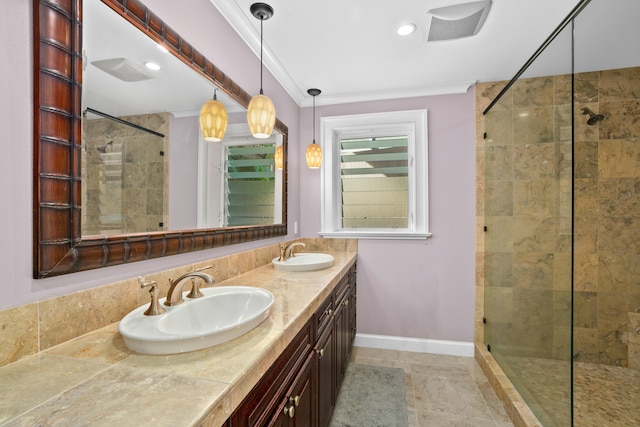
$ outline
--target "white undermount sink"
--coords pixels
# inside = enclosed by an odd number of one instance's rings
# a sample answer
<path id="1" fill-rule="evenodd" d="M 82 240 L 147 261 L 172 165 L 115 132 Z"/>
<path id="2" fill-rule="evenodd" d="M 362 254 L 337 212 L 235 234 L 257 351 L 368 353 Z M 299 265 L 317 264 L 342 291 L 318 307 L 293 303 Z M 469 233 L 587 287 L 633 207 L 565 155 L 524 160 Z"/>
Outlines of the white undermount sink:
<path id="1" fill-rule="evenodd" d="M 275 268 L 281 270 L 298 272 L 305 271 L 321 270 L 330 267 L 333 263 L 334 258 L 331 254 L 317 253 L 297 253 L 285 261 L 279 261 L 278 258 L 274 258 L 272 262 Z"/>
<path id="2" fill-rule="evenodd" d="M 149 304 L 136 308 L 124 317 L 119 324 L 119 330 L 128 348 L 141 353 L 158 355 L 187 352 L 207 348 L 240 337 L 257 326 L 267 318 L 274 301 L 273 293 L 261 288 L 240 286 L 220 286 L 200 289 L 204 296 L 196 299 L 184 298 L 185 302 L 175 306 L 164 306 L 166 313 L 153 316 L 143 315 Z M 160 302 L 164 302 L 164 297 Z"/>

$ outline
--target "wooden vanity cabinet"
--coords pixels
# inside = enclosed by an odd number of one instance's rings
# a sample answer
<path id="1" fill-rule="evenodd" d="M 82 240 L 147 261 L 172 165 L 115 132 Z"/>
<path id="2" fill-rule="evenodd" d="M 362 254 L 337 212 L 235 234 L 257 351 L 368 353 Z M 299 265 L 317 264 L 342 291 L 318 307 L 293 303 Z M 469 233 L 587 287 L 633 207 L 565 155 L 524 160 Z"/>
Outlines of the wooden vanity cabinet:
<path id="1" fill-rule="evenodd" d="M 314 355 L 312 351 L 312 322 L 309 320 L 294 339 L 244 400 L 231 417 L 230 427 L 269 426 L 315 426 L 315 372 Z"/>
<path id="2" fill-rule="evenodd" d="M 224 427 L 272 426 L 285 427 L 328 427 L 350 356 L 356 329 L 355 306 L 355 264 L 320 306 L 298 334 L 236 410 Z"/>

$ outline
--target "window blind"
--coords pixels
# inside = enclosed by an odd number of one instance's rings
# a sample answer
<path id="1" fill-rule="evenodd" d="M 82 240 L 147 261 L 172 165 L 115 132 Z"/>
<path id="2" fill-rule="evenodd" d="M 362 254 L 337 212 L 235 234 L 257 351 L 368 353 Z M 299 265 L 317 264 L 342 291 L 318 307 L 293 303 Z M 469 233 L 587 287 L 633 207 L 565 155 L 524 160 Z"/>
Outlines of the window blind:
<path id="1" fill-rule="evenodd" d="M 228 146 L 226 152 L 226 183 L 225 218 L 226 226 L 235 226 L 274 223 L 275 177 L 274 144 L 257 144 L 254 145 Z"/>
<path id="2" fill-rule="evenodd" d="M 409 175 L 408 136 L 392 136 L 378 138 L 353 138 L 340 140 L 341 148 L 340 166 L 341 170 L 342 227 L 350 229 L 365 228 L 407 228 L 409 212 Z"/>

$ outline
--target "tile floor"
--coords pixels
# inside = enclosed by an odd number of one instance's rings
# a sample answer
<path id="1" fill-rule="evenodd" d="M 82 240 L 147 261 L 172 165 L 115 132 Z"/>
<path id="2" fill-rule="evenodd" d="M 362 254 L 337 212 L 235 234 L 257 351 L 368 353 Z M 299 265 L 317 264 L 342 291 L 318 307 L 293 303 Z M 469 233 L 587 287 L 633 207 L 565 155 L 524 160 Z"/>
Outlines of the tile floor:
<path id="1" fill-rule="evenodd" d="M 573 408 L 573 426 L 578 427 L 640 427 L 640 405 L 637 400 L 640 395 L 640 371 L 617 366 L 577 362 L 573 366 L 574 371 Z M 570 366 L 568 361 L 518 356 L 502 356 L 500 360 L 500 365 L 544 426 L 571 426 L 570 416 L 571 392 Z"/>
<path id="2" fill-rule="evenodd" d="M 405 373 L 405 385 L 409 427 L 502 427 L 513 426 L 508 416 L 474 358 L 443 355 L 354 347 L 351 361 L 355 363 L 402 368 Z"/>

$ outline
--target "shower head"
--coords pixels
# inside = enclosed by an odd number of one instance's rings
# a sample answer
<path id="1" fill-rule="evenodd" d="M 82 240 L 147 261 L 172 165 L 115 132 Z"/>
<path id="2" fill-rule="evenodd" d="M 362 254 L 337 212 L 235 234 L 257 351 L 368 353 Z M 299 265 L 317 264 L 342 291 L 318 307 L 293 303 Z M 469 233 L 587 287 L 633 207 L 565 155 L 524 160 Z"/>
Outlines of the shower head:
<path id="1" fill-rule="evenodd" d="M 113 144 L 113 141 L 109 141 L 106 145 L 98 147 L 95 149 L 101 153 L 107 153 L 107 149 Z"/>
<path id="2" fill-rule="evenodd" d="M 596 114 L 592 112 L 589 108 L 585 107 L 580 108 L 580 113 L 583 115 L 588 115 L 590 116 L 587 122 L 588 125 L 593 125 L 599 122 L 604 120 L 604 116 L 600 114 Z"/>

